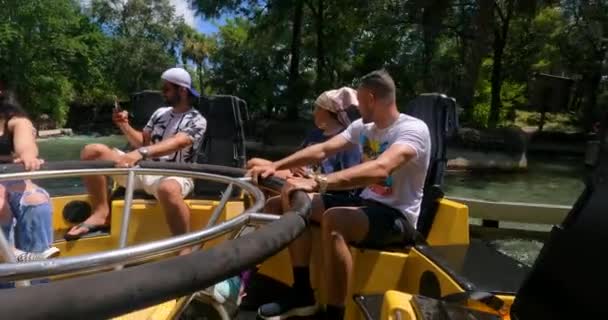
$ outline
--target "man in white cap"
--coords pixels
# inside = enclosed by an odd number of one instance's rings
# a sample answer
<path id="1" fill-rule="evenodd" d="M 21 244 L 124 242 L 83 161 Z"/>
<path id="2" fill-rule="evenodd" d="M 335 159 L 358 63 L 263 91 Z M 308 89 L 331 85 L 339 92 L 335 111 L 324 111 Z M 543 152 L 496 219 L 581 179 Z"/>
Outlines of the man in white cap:
<path id="1" fill-rule="evenodd" d="M 199 98 L 199 93 L 191 87 L 191 78 L 188 72 L 181 68 L 170 68 L 162 74 L 162 93 L 167 106 L 157 109 L 141 132 L 130 126 L 127 111 L 114 110 L 113 120 L 135 150 L 125 153 L 102 144 L 88 144 L 82 151 L 81 160 L 112 160 L 120 167 L 132 167 L 142 160 L 148 160 L 184 163 L 191 163 L 195 161 L 195 156 L 206 129 L 206 120 L 192 105 L 194 98 Z M 182 199 L 193 190 L 193 179 L 170 176 L 150 176 L 136 175 L 135 188 L 155 196 L 163 207 L 172 234 L 183 234 L 189 231 L 190 210 Z M 86 221 L 70 229 L 65 236 L 66 240 L 75 240 L 88 233 L 109 228 L 109 210 L 106 180 L 104 176 L 90 176 L 83 178 L 92 202 L 92 214 Z M 115 176 L 115 181 L 122 186 L 126 185 L 126 176 Z"/>

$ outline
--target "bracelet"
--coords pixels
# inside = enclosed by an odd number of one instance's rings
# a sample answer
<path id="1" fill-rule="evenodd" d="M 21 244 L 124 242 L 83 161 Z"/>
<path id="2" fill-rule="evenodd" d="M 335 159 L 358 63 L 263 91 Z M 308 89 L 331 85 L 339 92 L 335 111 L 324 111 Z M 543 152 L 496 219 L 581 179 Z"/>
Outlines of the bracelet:
<path id="1" fill-rule="evenodd" d="M 326 192 L 327 186 L 328 184 L 326 175 L 318 174 L 314 176 L 314 180 L 318 183 L 319 187 L 319 192 L 320 194 L 324 194 Z"/>

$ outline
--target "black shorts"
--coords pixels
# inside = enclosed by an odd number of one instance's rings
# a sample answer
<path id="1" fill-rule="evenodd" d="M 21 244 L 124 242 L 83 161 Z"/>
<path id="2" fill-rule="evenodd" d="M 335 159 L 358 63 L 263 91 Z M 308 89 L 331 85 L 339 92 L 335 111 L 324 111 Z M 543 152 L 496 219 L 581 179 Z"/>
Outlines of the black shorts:
<path id="1" fill-rule="evenodd" d="M 399 210 L 388 206 L 376 201 L 364 199 L 351 193 L 341 192 L 323 194 L 322 199 L 325 209 L 336 207 L 359 207 L 367 216 L 369 223 L 369 230 L 364 240 L 356 244 L 364 247 L 375 248 L 384 248 L 390 246 L 402 246 L 412 244 L 416 238 L 418 233 L 414 227 Z"/>

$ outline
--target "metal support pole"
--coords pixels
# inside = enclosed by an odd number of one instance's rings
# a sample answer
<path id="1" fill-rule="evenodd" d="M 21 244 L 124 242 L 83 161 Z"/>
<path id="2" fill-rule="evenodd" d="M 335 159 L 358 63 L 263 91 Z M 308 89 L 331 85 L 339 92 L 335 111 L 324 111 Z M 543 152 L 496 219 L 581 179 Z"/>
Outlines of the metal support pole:
<path id="1" fill-rule="evenodd" d="M 205 228 L 209 228 L 216 224 L 219 217 L 230 197 L 232 193 L 233 187 L 232 182 L 224 191 L 220 200 L 220 202 L 215 208 Z M 190 303 L 193 299 L 196 294 L 196 292 L 188 296 L 181 297 L 177 302 L 173 312 L 170 318 L 177 320 L 185 310 Z M 197 245 L 192 248 L 192 252 L 193 251 L 199 250 L 205 243 L 200 243 L 202 244 Z M 238 236 L 240 232 L 231 237 L 231 240 L 235 238 L 234 236 Z M 242 231 L 242 228 L 238 229 Z"/>
<path id="2" fill-rule="evenodd" d="M 119 248 L 123 248 L 126 247 L 130 220 L 131 208 L 133 197 L 135 177 L 135 171 L 129 170 L 127 178 L 123 211 L 122 216 L 122 221 L 120 233 L 119 244 Z M 115 267 L 115 270 L 120 270 L 124 266 L 120 265 Z"/>
<path id="3" fill-rule="evenodd" d="M 128 233 L 129 222 L 130 220 L 131 208 L 133 197 L 135 177 L 135 171 L 130 170 L 128 174 L 126 186 L 125 197 L 123 211 L 121 229 L 119 243 L 119 248 L 123 248 L 126 246 Z"/>

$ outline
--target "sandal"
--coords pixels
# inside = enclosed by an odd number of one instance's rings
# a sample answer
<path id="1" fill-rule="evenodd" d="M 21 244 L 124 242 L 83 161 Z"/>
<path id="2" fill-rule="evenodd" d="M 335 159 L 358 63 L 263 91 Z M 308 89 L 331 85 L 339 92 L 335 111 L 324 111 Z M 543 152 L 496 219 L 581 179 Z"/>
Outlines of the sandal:
<path id="1" fill-rule="evenodd" d="M 85 235 L 92 233 L 101 231 L 105 232 L 109 231 L 110 227 L 106 225 L 98 225 L 88 224 L 83 222 L 71 228 L 65 233 L 64 238 L 67 241 L 75 240 L 79 239 Z M 75 235 L 69 234 L 69 231 L 74 229 L 75 228 L 85 228 L 89 231 Z"/>

